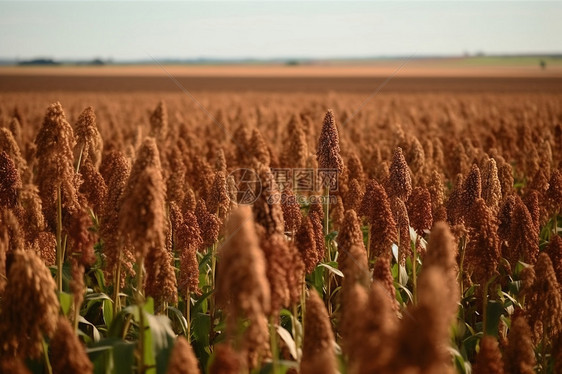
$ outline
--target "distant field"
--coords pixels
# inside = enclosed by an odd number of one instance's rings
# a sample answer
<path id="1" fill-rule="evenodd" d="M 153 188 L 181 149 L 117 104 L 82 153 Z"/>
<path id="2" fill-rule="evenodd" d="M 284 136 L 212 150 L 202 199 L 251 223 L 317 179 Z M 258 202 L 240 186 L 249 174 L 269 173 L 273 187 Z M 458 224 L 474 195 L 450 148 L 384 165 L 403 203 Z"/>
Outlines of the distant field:
<path id="1" fill-rule="evenodd" d="M 0 67 L 0 75 L 17 75 L 110 76 L 164 76 L 169 73 L 175 76 L 212 77 L 366 77 L 386 77 L 394 74 L 404 77 L 562 77 L 562 63 L 547 63 L 547 67 L 544 71 L 539 67 L 538 58 L 535 62 L 515 60 L 510 63 L 502 63 L 498 60 L 491 60 L 485 63 L 477 59 L 444 59 L 442 60 L 416 60 L 412 61 L 402 60 L 379 61 L 371 63 L 298 65 L 294 66 L 269 64 L 262 65 L 167 65 L 163 67 L 156 65 L 118 65 L 96 66 L 8 66 Z"/>
<path id="2" fill-rule="evenodd" d="M 96 66 L 0 66 L 0 92 L 30 92 L 63 91 L 93 92 L 174 91 L 179 90 L 172 77 L 188 90 L 203 91 L 227 91 L 246 92 L 251 91 L 312 92 L 346 91 L 363 92 L 375 91 L 383 82 L 385 92 L 562 92 L 562 64 L 559 59 L 547 60 L 547 68 L 543 70 L 538 66 L 539 58 L 522 57 L 518 58 L 485 58 L 394 60 L 367 61 L 350 63 L 341 61 L 323 64 L 290 66 L 278 64 L 214 65 L 118 65 Z"/>

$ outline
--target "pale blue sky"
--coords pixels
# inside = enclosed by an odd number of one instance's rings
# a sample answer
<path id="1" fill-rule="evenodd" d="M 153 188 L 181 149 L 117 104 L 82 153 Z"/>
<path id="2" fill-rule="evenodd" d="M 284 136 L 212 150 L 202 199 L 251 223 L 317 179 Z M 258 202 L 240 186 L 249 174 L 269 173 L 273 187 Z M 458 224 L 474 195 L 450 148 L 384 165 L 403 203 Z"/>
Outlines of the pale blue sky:
<path id="1" fill-rule="evenodd" d="M 0 1 L 0 58 L 22 58 L 34 57 L 81 58 L 147 59 L 149 54 L 159 58 L 189 58 L 210 57 L 214 58 L 337 57 L 449 54 L 458 55 L 464 52 L 509 53 L 562 53 L 562 2 L 486 2 L 464 1 L 434 2 L 421 1 L 411 2 L 290 2 L 286 1 L 252 2 L 51 2 Z"/>

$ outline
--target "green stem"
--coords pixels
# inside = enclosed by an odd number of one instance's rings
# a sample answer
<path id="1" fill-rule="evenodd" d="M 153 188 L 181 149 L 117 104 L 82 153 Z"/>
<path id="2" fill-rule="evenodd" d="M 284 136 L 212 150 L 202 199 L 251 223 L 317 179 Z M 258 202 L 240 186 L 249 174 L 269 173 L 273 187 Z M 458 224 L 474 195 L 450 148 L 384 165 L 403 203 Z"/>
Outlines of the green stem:
<path id="1" fill-rule="evenodd" d="M 329 235 L 329 217 L 330 193 L 329 188 L 326 188 L 324 197 L 325 196 L 326 197 L 325 204 L 325 212 L 324 223 L 325 235 Z M 328 252 L 328 254 L 328 259 L 330 256 Z"/>
<path id="2" fill-rule="evenodd" d="M 278 374 L 279 372 L 279 364 L 278 349 L 275 324 L 275 319 L 272 315 L 270 318 L 270 340 L 272 355 L 273 374 Z"/>
<path id="3" fill-rule="evenodd" d="M 465 244 L 466 238 L 464 237 L 460 239 L 461 243 L 461 254 L 459 268 L 458 280 L 459 282 L 460 294 L 461 300 L 464 296 L 464 284 L 463 273 L 463 269 L 465 254 L 465 249 L 466 245 Z"/>
<path id="4" fill-rule="evenodd" d="M 295 344 L 296 356 L 297 362 L 300 362 L 300 356 L 299 352 L 300 344 L 300 332 L 297 326 L 298 320 L 298 308 L 297 303 L 294 303 L 292 307 L 293 317 L 293 333 Z"/>
<path id="5" fill-rule="evenodd" d="M 215 291 L 209 297 L 210 308 L 209 306 L 210 323 L 209 340 L 211 346 L 213 346 L 214 335 L 215 333 L 214 327 L 215 311 Z M 216 280 L 215 282 L 216 264 L 216 243 L 213 243 L 211 250 L 211 273 L 209 282 L 211 286 L 211 290 L 215 290 L 215 286 Z"/>
<path id="6" fill-rule="evenodd" d="M 413 302 L 415 306 L 417 303 L 417 243 L 419 239 L 419 236 L 416 240 L 416 243 L 414 243 L 413 247 L 413 251 L 412 272 L 413 292 Z"/>
<path id="7" fill-rule="evenodd" d="M 120 311 L 121 307 L 120 296 L 121 270 L 121 254 L 122 254 L 121 250 L 119 250 L 118 261 L 117 266 L 115 271 L 114 284 L 114 311 L 113 315 L 116 316 Z"/>
<path id="8" fill-rule="evenodd" d="M 186 316 L 187 328 L 186 335 L 187 333 L 186 339 L 187 337 L 188 342 L 191 342 L 190 337 L 191 339 L 191 299 L 190 295 L 189 286 L 186 292 Z"/>
<path id="9" fill-rule="evenodd" d="M 487 324 L 487 305 L 488 299 L 487 301 L 489 281 L 486 281 L 484 285 L 483 292 L 482 291 L 483 303 L 483 329 L 484 335 L 486 335 L 487 329 L 486 322 Z"/>
<path id="10" fill-rule="evenodd" d="M 85 145 L 83 144 L 80 152 L 79 157 L 76 168 L 76 173 L 78 173 L 81 165 L 82 158 Z"/>
<path id="11" fill-rule="evenodd" d="M 56 250 L 57 272 L 57 283 L 59 291 L 62 292 L 62 282 L 63 276 L 62 276 L 64 257 L 62 245 L 62 210 L 61 193 L 61 189 L 60 184 L 57 189 L 57 216 L 56 239 Z"/>
<path id="12" fill-rule="evenodd" d="M 371 257 L 371 234 L 372 226 L 369 222 L 368 226 L 367 243 L 367 249 L 366 247 L 367 253 L 367 258 L 368 268 L 370 263 Z"/>
<path id="13" fill-rule="evenodd" d="M 138 370 L 139 374 L 144 374 L 145 370 L 145 364 L 144 359 L 145 353 L 144 340 L 145 326 L 143 304 L 144 306 L 143 283 L 143 276 L 144 258 L 140 256 L 137 260 L 138 267 L 137 274 L 137 305 L 139 313 L 139 348 L 139 361 Z"/>
<path id="14" fill-rule="evenodd" d="M 43 347 L 43 359 L 46 371 L 48 374 L 52 374 L 53 373 L 48 354 L 48 346 L 45 340 L 43 339 L 42 343 Z"/>
<path id="15" fill-rule="evenodd" d="M 306 284 L 306 279 L 303 283 L 303 289 L 301 295 L 301 323 L 303 334 L 304 335 L 305 327 L 306 304 L 306 293 L 307 289 Z M 304 337 L 303 335 L 303 344 L 304 342 Z"/>

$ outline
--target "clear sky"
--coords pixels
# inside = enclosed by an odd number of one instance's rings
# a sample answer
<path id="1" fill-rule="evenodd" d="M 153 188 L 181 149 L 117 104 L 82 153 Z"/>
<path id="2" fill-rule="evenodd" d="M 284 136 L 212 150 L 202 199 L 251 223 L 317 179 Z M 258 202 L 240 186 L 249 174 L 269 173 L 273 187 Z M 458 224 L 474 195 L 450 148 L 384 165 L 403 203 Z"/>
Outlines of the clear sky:
<path id="1" fill-rule="evenodd" d="M 0 58 L 23 58 L 39 57 L 88 59 L 93 57 L 112 58 L 116 60 L 147 59 L 149 54 L 158 58 L 207 58 L 346 57 L 415 55 L 459 55 L 464 52 L 509 53 L 562 53 L 562 2 L 487 2 L 465 1 L 431 2 L 426 1 L 404 2 L 355 2 L 347 1 L 325 2 L 291 2 L 287 1 L 247 2 L 236 1 L 222 2 L 106 2 L 0 1 Z"/>

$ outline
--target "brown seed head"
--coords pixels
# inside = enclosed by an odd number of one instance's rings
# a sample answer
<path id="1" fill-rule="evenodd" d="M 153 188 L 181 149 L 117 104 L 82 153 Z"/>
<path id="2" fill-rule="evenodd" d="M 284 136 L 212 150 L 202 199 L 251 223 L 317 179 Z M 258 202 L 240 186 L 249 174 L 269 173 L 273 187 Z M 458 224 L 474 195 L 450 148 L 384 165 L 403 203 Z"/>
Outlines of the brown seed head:
<path id="1" fill-rule="evenodd" d="M 16 355 L 23 358 L 34 357 L 39 357 L 43 350 L 43 337 L 52 337 L 56 328 L 59 311 L 59 302 L 56 292 L 56 286 L 49 270 L 38 256 L 32 251 L 24 251 L 20 250 L 12 252 L 10 264 L 7 270 L 7 284 L 2 298 L 3 306 L 0 312 L 0 333 L 2 337 L 1 350 L 8 355 Z"/>
<path id="2" fill-rule="evenodd" d="M 534 223 L 531 215 L 521 199 L 517 198 L 513 210 L 511 221 L 509 243 L 510 250 L 509 259 L 512 266 L 515 266 L 516 262 L 520 259 L 529 264 L 535 264 L 539 250 L 539 234 Z"/>
<path id="3" fill-rule="evenodd" d="M 347 210 L 345 214 L 341 230 L 336 238 L 338 245 L 338 259 L 339 269 L 345 272 L 346 265 L 354 260 L 353 258 L 348 261 L 347 258 L 350 253 L 351 248 L 355 246 L 361 247 L 365 255 L 361 255 L 366 257 L 366 252 L 363 241 L 363 235 L 361 229 L 360 222 L 354 210 Z"/>
<path id="4" fill-rule="evenodd" d="M 348 161 L 347 166 L 349 173 L 349 180 L 356 179 L 361 184 L 365 183 L 365 175 L 362 163 L 359 157 L 356 152 L 352 152 L 350 156 Z"/>
<path id="5" fill-rule="evenodd" d="M 458 247 L 447 223 L 443 222 L 436 222 L 430 234 L 428 245 L 423 265 L 425 270 L 432 267 L 440 268 L 445 274 L 448 280 L 445 284 L 449 295 L 448 299 L 458 299 L 458 287 L 456 282 L 458 275 L 458 267 L 456 259 L 458 251 Z M 456 304 L 450 307 L 456 309 Z"/>
<path id="6" fill-rule="evenodd" d="M 319 262 L 321 258 L 318 257 L 318 252 L 316 248 L 316 236 L 313 223 L 310 216 L 307 216 L 302 222 L 296 235 L 296 245 L 299 251 L 305 266 L 305 270 L 307 274 L 311 273 Z"/>
<path id="7" fill-rule="evenodd" d="M 482 289 L 483 285 L 490 280 L 493 276 L 497 274 L 497 268 L 501 258 L 500 245 L 499 237 L 497 233 L 498 229 L 497 221 L 491 210 L 487 206 L 484 200 L 479 197 L 472 205 L 470 216 L 468 220 L 469 234 L 469 240 L 466 246 L 465 252 L 465 256 L 468 272 L 472 271 L 474 280 L 479 283 Z"/>
<path id="8" fill-rule="evenodd" d="M 284 232 L 285 224 L 283 220 L 283 211 L 280 203 L 281 195 L 274 177 L 269 167 L 262 165 L 260 165 L 258 169 L 259 178 L 262 185 L 262 192 L 256 201 L 253 206 L 254 218 L 257 223 L 264 227 L 268 235 L 275 233 L 283 234 Z"/>
<path id="9" fill-rule="evenodd" d="M 414 229 L 418 235 L 423 235 L 425 231 L 430 229 L 433 224 L 433 220 L 431 202 L 431 197 L 429 191 L 424 187 L 415 187 L 412 194 L 408 200 L 407 205 L 408 214 L 410 219 L 410 224 Z"/>
<path id="10" fill-rule="evenodd" d="M 21 226 L 16 216 L 13 211 L 6 209 L 0 209 L 0 235 L 6 238 L 7 251 L 23 250 L 25 246 L 24 235 L 22 231 Z"/>
<path id="11" fill-rule="evenodd" d="M 550 242 L 546 250 L 548 255 L 552 261 L 554 270 L 559 284 L 562 288 L 562 239 L 559 235 L 555 235 L 551 237 Z"/>
<path id="12" fill-rule="evenodd" d="M 395 359 L 393 364 L 399 368 L 417 367 L 423 372 L 431 372 L 448 373 L 453 372 L 452 363 L 450 359 L 450 354 L 447 349 L 450 337 L 449 333 L 450 327 L 456 315 L 456 310 L 442 309 L 441 305 L 445 302 L 448 306 L 458 302 L 458 299 L 452 301 L 443 286 L 447 280 L 444 272 L 436 268 L 430 268 L 422 271 L 418 281 L 418 305 L 410 307 L 401 323 L 398 335 L 398 351 L 402 360 Z M 416 331 L 416 335 L 412 335 L 412 331 Z"/>
<path id="13" fill-rule="evenodd" d="M 7 129 L 2 127 L 0 130 L 0 151 L 6 152 L 9 157 L 11 158 L 14 163 L 16 168 L 20 174 L 20 177 L 24 177 L 26 172 L 28 168 L 26 160 L 22 156 L 18 145 L 11 131 Z"/>
<path id="14" fill-rule="evenodd" d="M 361 205 L 360 214 L 367 217 L 368 222 L 370 223 L 371 243 L 370 253 L 373 257 L 386 256 L 390 256 L 391 246 L 397 239 L 397 226 L 391 208 L 389 199 L 383 187 L 374 180 L 368 180 L 365 196 Z"/>
<path id="15" fill-rule="evenodd" d="M 389 173 L 388 186 L 387 191 L 390 197 L 397 197 L 406 202 L 412 191 L 412 185 L 410 171 L 400 147 L 398 147 L 394 150 L 392 162 L 390 166 Z"/>
<path id="16" fill-rule="evenodd" d="M 67 121 L 61 104 L 57 102 L 53 104 L 48 108 L 41 128 L 35 140 L 38 165 L 36 177 L 43 206 L 44 215 L 51 230 L 55 231 L 57 216 L 57 189 L 61 188 L 63 215 L 78 209 L 79 205 L 73 157 L 73 150 L 76 143 L 72 128 Z"/>
<path id="17" fill-rule="evenodd" d="M 216 170 L 222 172 L 226 174 L 227 172 L 227 165 L 225 156 L 223 148 L 219 148 L 216 155 L 215 166 Z"/>
<path id="18" fill-rule="evenodd" d="M 338 230 L 340 230 L 344 220 L 345 210 L 341 196 L 336 196 L 336 203 L 330 206 L 330 218 L 334 228 Z"/>
<path id="19" fill-rule="evenodd" d="M 308 147 L 306 139 L 306 135 L 303 130 L 301 121 L 297 115 L 293 115 L 287 129 L 288 133 L 287 134 L 286 146 L 282 160 L 285 167 L 296 168 L 305 168 L 308 155 Z"/>
<path id="20" fill-rule="evenodd" d="M 516 203 L 516 199 L 514 195 L 510 195 L 505 199 L 500 207 L 498 214 L 499 225 L 498 232 L 499 237 L 502 242 L 507 241 L 510 235 L 511 226 L 512 218 L 513 211 Z"/>
<path id="21" fill-rule="evenodd" d="M 318 261 L 321 261 L 324 257 L 326 253 L 326 248 L 324 234 L 322 205 L 316 203 L 312 204 L 309 210 L 309 216 L 311 220 L 316 243 L 315 247 L 317 254 Z"/>
<path id="22" fill-rule="evenodd" d="M 50 343 L 50 360 L 54 373 L 82 373 L 87 374 L 93 372 L 93 365 L 88 356 L 83 346 L 70 323 L 65 317 L 61 316 L 58 320 L 56 331 Z"/>
<path id="23" fill-rule="evenodd" d="M 181 204 L 185 197 L 185 182 L 187 170 L 179 147 L 173 147 L 171 152 L 168 157 L 169 169 L 171 172 L 166 182 L 167 190 L 167 200 L 176 202 Z"/>
<path id="24" fill-rule="evenodd" d="M 507 373 L 534 374 L 535 359 L 535 355 L 531 335 L 531 331 L 527 322 L 523 314 L 515 314 L 512 318 L 511 325 L 508 335 L 508 345 L 504 353 L 504 358 L 505 370 Z"/>
<path id="25" fill-rule="evenodd" d="M 200 371 L 197 359 L 190 344 L 184 336 L 179 336 L 176 340 L 168 363 L 167 374 L 199 374 Z"/>
<path id="26" fill-rule="evenodd" d="M 150 247 L 164 248 L 166 239 L 165 204 L 165 189 L 160 170 L 152 166 L 149 166 L 144 169 L 140 170 L 135 176 L 132 172 L 123 195 L 122 203 L 119 215 L 119 230 L 126 237 L 126 241 L 130 243 L 133 247 L 136 258 L 142 258 L 146 256 Z"/>
<path id="27" fill-rule="evenodd" d="M 293 191 L 289 187 L 281 193 L 281 206 L 283 213 L 283 217 L 285 225 L 285 232 L 295 232 L 300 226 L 302 220 L 302 216 L 298 202 L 296 197 Z"/>
<path id="28" fill-rule="evenodd" d="M 398 237 L 398 248 L 399 260 L 401 264 L 404 264 L 406 260 L 406 257 L 409 257 L 412 251 L 411 248 L 411 241 L 409 228 L 410 224 L 408 213 L 406 207 L 404 203 L 400 198 L 394 197 L 391 201 L 391 209 L 393 213 L 394 219 L 397 225 Z"/>
<path id="29" fill-rule="evenodd" d="M 306 302 L 305 329 L 303 347 L 303 353 L 300 368 L 300 373 L 305 374 L 333 374 L 337 373 L 337 367 L 336 358 L 334 352 L 334 336 L 327 311 L 322 300 L 314 290 L 311 290 Z"/>
<path id="30" fill-rule="evenodd" d="M 341 317 L 338 325 L 340 334 L 342 337 L 342 345 L 343 353 L 349 357 L 350 362 L 356 359 L 357 349 L 357 345 L 360 344 L 358 339 L 361 335 L 358 331 L 361 327 L 362 321 L 368 301 L 368 297 L 367 288 L 361 284 L 349 282 L 345 282 L 341 298 Z"/>
<path id="31" fill-rule="evenodd" d="M 480 171 L 477 165 L 474 163 L 470 172 L 464 180 L 462 189 L 461 198 L 462 199 L 461 206 L 461 216 L 466 220 L 471 212 L 471 208 L 477 199 L 481 198 L 482 185 Z"/>
<path id="32" fill-rule="evenodd" d="M 392 306 L 393 310 L 398 311 L 399 307 L 398 301 L 396 299 L 396 290 L 394 286 L 394 280 L 392 275 L 391 266 L 391 262 L 389 257 L 382 256 L 376 259 L 373 271 L 373 281 L 379 281 L 384 288 L 388 297 L 388 305 Z"/>
<path id="33" fill-rule="evenodd" d="M 476 362 L 474 368 L 474 374 L 503 374 L 504 372 L 502 358 L 497 339 L 491 336 L 484 336 L 480 341 L 480 349 L 476 357 Z"/>
<path id="34" fill-rule="evenodd" d="M 252 131 L 252 135 L 250 141 L 250 146 L 249 148 L 253 153 L 254 158 L 258 160 L 262 164 L 266 166 L 270 165 L 271 158 L 267 144 L 262 135 L 255 127 Z"/>
<path id="35" fill-rule="evenodd" d="M 389 298 L 385 287 L 380 281 L 376 280 L 373 283 L 369 292 L 369 298 L 362 317 L 358 322 L 359 326 L 353 339 L 357 360 L 351 361 L 350 372 L 365 373 L 386 372 L 391 372 L 390 364 L 394 357 L 397 342 L 396 337 L 398 322 L 395 311 L 392 305 L 388 302 Z"/>
<path id="36" fill-rule="evenodd" d="M 546 193 L 548 208 L 550 214 L 560 213 L 562 209 L 562 171 L 555 169 L 552 173 L 549 183 L 549 187 Z"/>
<path id="37" fill-rule="evenodd" d="M 435 168 L 432 172 L 430 180 L 427 187 L 431 197 L 432 210 L 434 214 L 444 203 L 444 193 L 443 182 L 441 174 Z"/>
<path id="38" fill-rule="evenodd" d="M 103 178 L 94 165 L 88 158 L 82 162 L 80 169 L 80 174 L 83 180 L 79 190 L 85 197 L 89 206 L 94 212 L 99 213 L 103 212 L 107 196 L 107 186 Z"/>
<path id="39" fill-rule="evenodd" d="M 179 254 L 180 262 L 178 285 L 181 294 L 185 296 L 188 291 L 196 294 L 200 293 L 199 286 L 199 272 L 197 254 L 203 243 L 198 223 L 197 218 L 192 212 L 186 211 L 181 222 L 174 227 L 175 237 L 175 251 Z"/>
<path id="40" fill-rule="evenodd" d="M 209 368 L 209 374 L 238 374 L 245 371 L 244 369 L 243 359 L 241 358 L 239 353 L 235 352 L 233 348 L 230 345 L 222 343 L 215 346 L 214 356 Z"/>
<path id="41" fill-rule="evenodd" d="M 224 219 L 228 213 L 230 206 L 230 200 L 228 194 L 227 188 L 226 179 L 224 172 L 218 171 L 215 175 L 213 183 L 210 192 L 208 202 L 208 208 L 210 212 L 216 213 L 218 217 Z"/>
<path id="42" fill-rule="evenodd" d="M 357 179 L 351 179 L 348 186 L 348 190 L 345 196 L 345 205 L 347 209 L 352 209 L 357 211 L 359 210 L 362 214 L 361 207 L 362 203 L 365 198 L 365 191 Z"/>
<path id="43" fill-rule="evenodd" d="M 149 249 L 146 258 L 145 264 L 146 270 L 146 283 L 145 285 L 146 295 L 153 297 L 155 301 L 155 305 L 160 306 L 165 302 L 173 304 L 177 303 L 177 282 L 174 268 L 172 264 L 174 260 L 173 254 L 169 252 L 165 245 L 155 245 Z"/>
<path id="44" fill-rule="evenodd" d="M 485 200 L 487 205 L 495 212 L 497 212 L 499 208 L 499 205 L 502 199 L 502 195 L 501 184 L 498 176 L 498 172 L 495 160 L 492 158 L 490 158 L 485 161 L 482 173 L 482 198 Z"/>
<path id="45" fill-rule="evenodd" d="M 220 229 L 221 223 L 220 219 L 214 214 L 208 211 L 204 200 L 199 199 L 195 211 L 195 215 L 197 219 L 198 224 L 201 231 L 201 237 L 203 240 L 203 247 L 207 248 L 213 245 L 217 241 Z"/>
<path id="46" fill-rule="evenodd" d="M 96 125 L 96 116 L 92 107 L 87 107 L 80 115 L 77 122 L 74 127 L 74 132 L 76 139 L 76 144 L 74 148 L 74 156 L 75 160 L 81 159 L 82 163 L 87 160 L 89 160 L 96 170 L 99 167 L 102 159 L 103 141 Z"/>
<path id="47" fill-rule="evenodd" d="M 16 206 L 18 198 L 18 191 L 22 188 L 22 184 L 20 176 L 13 161 L 6 152 L 2 151 L 0 154 L 0 208 L 14 209 Z"/>
<path id="48" fill-rule="evenodd" d="M 101 217 L 100 222 L 100 235 L 103 239 L 104 243 L 103 250 L 106 262 L 105 273 L 106 279 L 112 280 L 118 263 L 121 262 L 121 266 L 124 276 L 122 276 L 121 286 L 124 286 L 125 274 L 134 275 L 133 265 L 134 259 L 130 246 L 123 248 L 120 242 L 119 227 L 119 213 L 123 196 L 131 170 L 131 166 L 129 161 L 122 152 L 115 151 L 108 154 L 101 164 L 106 166 L 107 171 L 104 178 L 107 184 L 108 192 Z"/>
<path id="49" fill-rule="evenodd" d="M 260 244 L 262 250 L 265 256 L 266 264 L 266 274 L 270 288 L 271 302 L 270 311 L 274 316 L 278 316 L 280 309 L 289 305 L 290 293 L 289 283 L 288 281 L 290 269 L 288 266 L 292 260 L 288 243 L 283 234 L 275 233 L 268 236 L 264 235 L 261 237 Z"/>
<path id="50" fill-rule="evenodd" d="M 159 141 L 165 140 L 168 134 L 168 116 L 167 109 L 165 103 L 161 101 L 152 113 L 150 117 L 150 136 L 155 138 Z"/>
<path id="51" fill-rule="evenodd" d="M 547 254 L 543 252 L 539 256 L 535 268 L 536 277 L 532 285 L 530 290 L 526 290 L 525 294 L 530 294 L 530 297 L 526 297 L 526 306 L 528 313 L 529 323 L 534 333 L 534 338 L 537 343 L 542 340 L 543 344 L 547 344 L 553 339 L 562 331 L 562 300 L 559 287 L 551 260 Z"/>
<path id="52" fill-rule="evenodd" d="M 326 169 L 335 170 L 339 173 L 343 172 L 344 164 L 340 154 L 339 136 L 333 111 L 331 109 L 326 112 L 318 144 L 317 153 L 318 166 L 322 169 Z"/>
<path id="53" fill-rule="evenodd" d="M 217 276 L 217 302 L 227 310 L 227 333 L 232 339 L 240 334 L 238 328 L 240 319 L 246 318 L 250 320 L 250 327 L 242 334 L 242 346 L 247 355 L 250 366 L 257 364 L 257 356 L 262 354 L 268 338 L 267 323 L 265 315 L 269 310 L 271 300 L 270 295 L 270 288 L 266 274 L 266 262 L 262 253 L 255 230 L 250 207 L 246 206 L 241 206 L 234 211 L 227 222 L 226 235 L 229 239 L 219 250 L 218 256 L 219 260 Z"/>
<path id="54" fill-rule="evenodd" d="M 17 374 L 31 374 L 26 365 L 22 359 L 18 357 L 6 357 L 1 360 L 0 365 L 0 370 L 2 373 Z"/>

